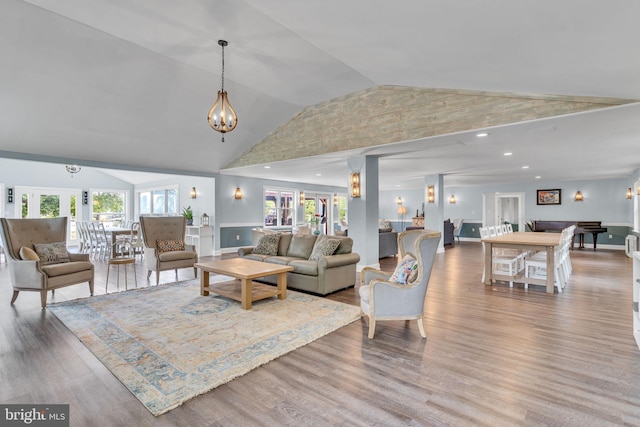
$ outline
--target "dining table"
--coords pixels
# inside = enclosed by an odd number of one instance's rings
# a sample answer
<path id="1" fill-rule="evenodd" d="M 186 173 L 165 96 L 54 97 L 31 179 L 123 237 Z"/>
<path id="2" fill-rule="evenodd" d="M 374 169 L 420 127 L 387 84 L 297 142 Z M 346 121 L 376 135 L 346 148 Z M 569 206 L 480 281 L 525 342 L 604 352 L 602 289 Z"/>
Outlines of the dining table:
<path id="1" fill-rule="evenodd" d="M 529 251 L 527 250 L 539 251 L 546 250 L 546 255 L 547 275 L 546 279 L 528 277 L 526 281 L 530 284 L 546 286 L 546 293 L 554 293 L 554 283 L 555 259 L 554 255 L 555 249 L 560 245 L 561 233 L 545 232 L 514 232 L 510 233 L 481 239 L 484 246 L 484 285 L 491 285 L 493 280 L 514 280 L 514 277 L 507 275 L 493 272 L 493 249 L 498 248 L 505 248 L 516 249 L 522 251 Z"/>

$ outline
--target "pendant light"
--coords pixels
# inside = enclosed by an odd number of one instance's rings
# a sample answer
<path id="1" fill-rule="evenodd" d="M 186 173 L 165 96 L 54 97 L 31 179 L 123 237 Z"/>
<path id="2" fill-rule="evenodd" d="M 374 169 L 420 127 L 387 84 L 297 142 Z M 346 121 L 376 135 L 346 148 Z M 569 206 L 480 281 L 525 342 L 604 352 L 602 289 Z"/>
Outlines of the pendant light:
<path id="1" fill-rule="evenodd" d="M 221 90 L 218 92 L 216 101 L 208 113 L 208 121 L 212 129 L 223 134 L 222 138 L 222 142 L 224 142 L 224 134 L 233 130 L 234 130 L 237 124 L 237 117 L 235 112 L 229 101 L 227 93 L 224 89 L 224 47 L 228 45 L 228 42 L 224 40 L 218 40 L 218 44 L 222 47 L 222 83 Z"/>

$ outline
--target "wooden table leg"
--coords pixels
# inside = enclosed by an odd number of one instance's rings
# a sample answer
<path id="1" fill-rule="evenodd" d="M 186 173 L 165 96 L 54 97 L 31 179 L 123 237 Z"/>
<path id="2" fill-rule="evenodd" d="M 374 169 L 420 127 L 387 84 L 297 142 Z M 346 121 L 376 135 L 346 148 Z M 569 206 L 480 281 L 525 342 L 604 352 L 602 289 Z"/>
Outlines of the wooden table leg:
<path id="1" fill-rule="evenodd" d="M 484 285 L 491 285 L 492 283 L 492 243 L 481 243 L 485 245 L 484 268 Z"/>
<path id="2" fill-rule="evenodd" d="M 282 300 L 286 299 L 286 272 L 282 273 L 277 274 L 277 286 L 279 291 L 278 298 L 278 299 Z"/>
<path id="3" fill-rule="evenodd" d="M 546 248 L 547 258 L 547 268 L 546 291 L 548 293 L 554 293 L 554 281 L 555 275 L 554 248 L 555 247 L 551 246 Z"/>
<path id="4" fill-rule="evenodd" d="M 200 279 L 200 292 L 201 296 L 208 296 L 209 294 L 208 288 L 209 284 L 209 271 L 203 270 L 201 270 Z"/>
<path id="5" fill-rule="evenodd" d="M 241 303 L 242 309 L 249 310 L 252 306 L 251 283 L 251 279 L 241 279 Z"/>

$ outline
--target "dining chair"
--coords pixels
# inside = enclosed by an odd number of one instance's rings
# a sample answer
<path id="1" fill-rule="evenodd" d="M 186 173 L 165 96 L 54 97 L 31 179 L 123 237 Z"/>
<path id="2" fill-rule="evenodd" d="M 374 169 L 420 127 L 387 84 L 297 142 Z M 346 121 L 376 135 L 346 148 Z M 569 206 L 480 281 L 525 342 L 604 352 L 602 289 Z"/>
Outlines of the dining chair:
<path id="1" fill-rule="evenodd" d="M 507 233 L 513 233 L 513 228 L 511 223 L 507 223 L 506 225 Z"/>

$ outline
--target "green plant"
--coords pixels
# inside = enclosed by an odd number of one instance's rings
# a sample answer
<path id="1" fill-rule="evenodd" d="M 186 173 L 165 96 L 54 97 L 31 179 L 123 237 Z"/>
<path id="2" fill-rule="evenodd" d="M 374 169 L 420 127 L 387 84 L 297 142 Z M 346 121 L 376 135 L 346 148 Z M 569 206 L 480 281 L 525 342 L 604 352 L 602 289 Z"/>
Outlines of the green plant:
<path id="1" fill-rule="evenodd" d="M 183 216 L 188 220 L 193 220 L 193 212 L 190 206 L 185 207 L 187 208 L 183 208 L 182 213 Z"/>

